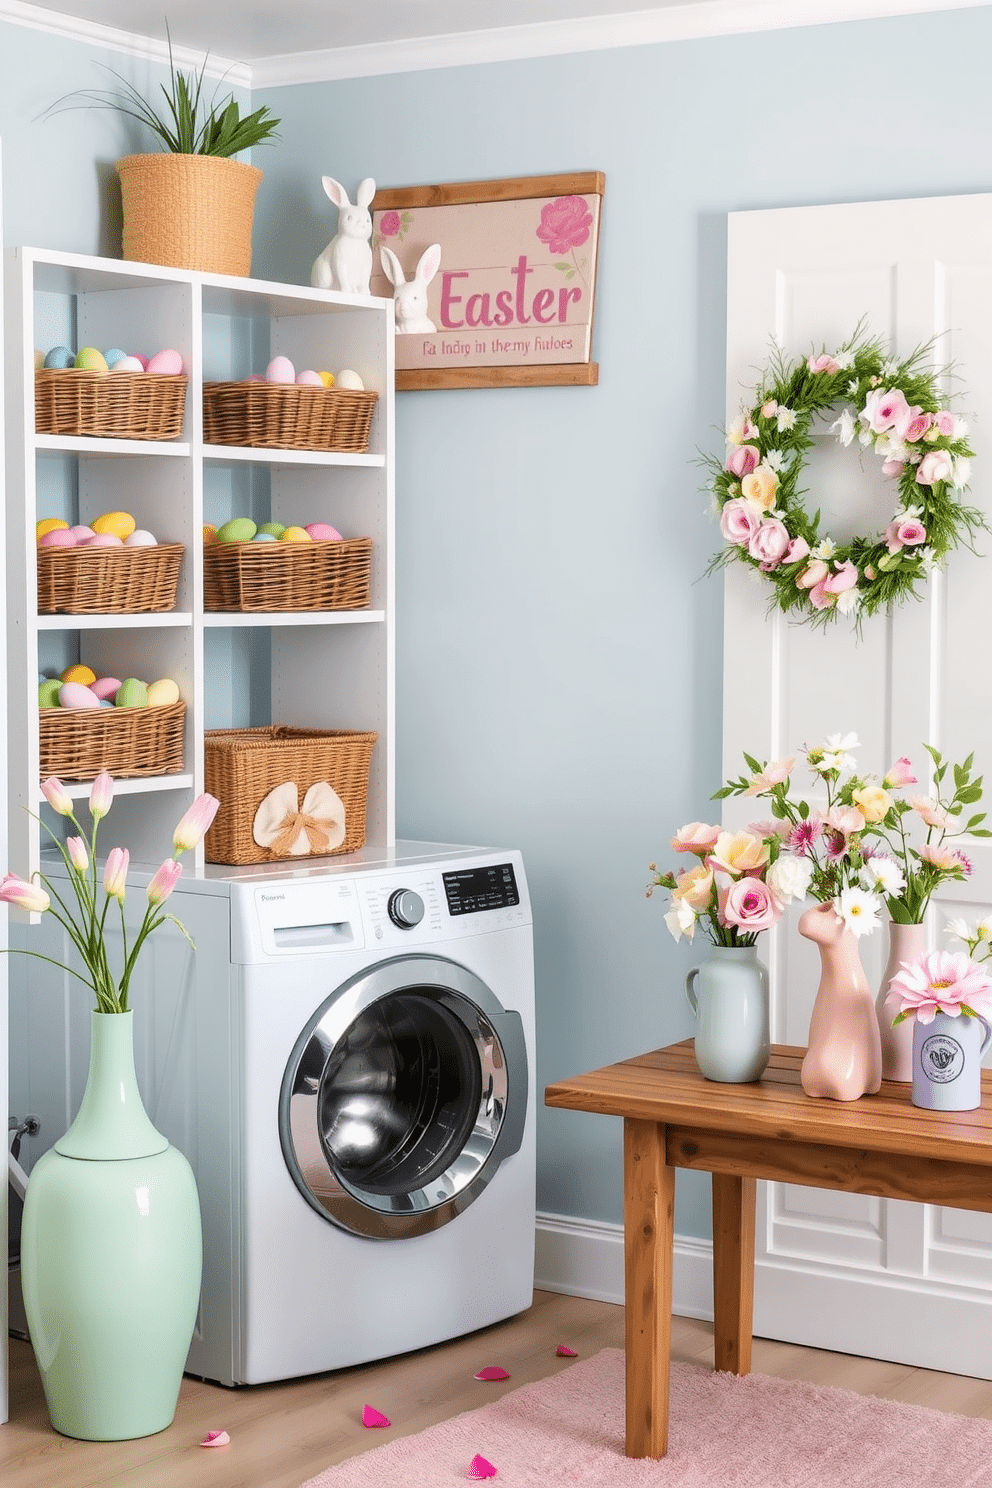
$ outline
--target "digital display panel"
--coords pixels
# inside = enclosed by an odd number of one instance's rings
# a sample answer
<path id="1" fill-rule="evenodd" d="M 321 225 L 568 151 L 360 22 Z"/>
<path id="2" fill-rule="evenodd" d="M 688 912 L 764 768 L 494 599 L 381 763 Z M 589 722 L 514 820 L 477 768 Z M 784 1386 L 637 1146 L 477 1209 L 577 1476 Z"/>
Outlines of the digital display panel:
<path id="1" fill-rule="evenodd" d="M 507 863 L 466 870 L 443 873 L 443 880 L 449 913 L 454 916 L 519 905 L 520 900 L 512 864 Z"/>

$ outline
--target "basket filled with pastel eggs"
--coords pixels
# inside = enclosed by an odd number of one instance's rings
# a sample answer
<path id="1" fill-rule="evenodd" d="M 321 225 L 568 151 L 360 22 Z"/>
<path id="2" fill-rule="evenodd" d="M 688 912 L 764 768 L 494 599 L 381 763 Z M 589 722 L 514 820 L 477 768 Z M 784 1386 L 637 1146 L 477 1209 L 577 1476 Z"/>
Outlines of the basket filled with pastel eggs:
<path id="1" fill-rule="evenodd" d="M 170 347 L 148 357 L 142 353 L 128 354 L 118 348 L 103 350 L 85 346 L 75 353 L 63 345 L 44 353 L 35 351 L 35 432 L 59 436 L 81 436 L 166 441 L 181 437 L 188 379 L 181 354 Z"/>
<path id="2" fill-rule="evenodd" d="M 203 438 L 209 444 L 351 453 L 367 453 L 372 419 L 378 394 L 366 390 L 361 375 L 349 368 L 334 373 L 308 369 L 298 372 L 288 357 L 280 355 L 271 360 L 264 375 L 254 374 L 240 381 L 205 382 L 203 389 Z"/>
<path id="3" fill-rule="evenodd" d="M 233 518 L 218 528 L 206 525 L 203 534 L 204 610 L 209 611 L 266 612 L 322 611 L 366 608 L 370 605 L 372 538 L 344 538 L 337 529 L 325 522 L 312 522 L 305 526 L 272 521 L 257 525 L 249 518 Z"/>
<path id="4" fill-rule="evenodd" d="M 36 524 L 38 614 L 98 614 L 162 612 L 174 610 L 184 549 L 184 544 L 159 542 L 150 531 L 138 528 L 133 515 L 116 511 L 101 514 L 90 523 L 71 526 L 63 518 L 43 518 Z"/>
<path id="5" fill-rule="evenodd" d="M 180 698 L 179 685 L 169 677 L 146 683 L 137 678 L 98 677 L 93 669 L 80 662 L 69 667 L 56 677 L 42 676 L 39 681 L 39 738 L 40 780 L 53 775 L 64 781 L 93 780 L 103 769 L 120 778 L 161 775 L 182 772 L 186 704 Z"/>

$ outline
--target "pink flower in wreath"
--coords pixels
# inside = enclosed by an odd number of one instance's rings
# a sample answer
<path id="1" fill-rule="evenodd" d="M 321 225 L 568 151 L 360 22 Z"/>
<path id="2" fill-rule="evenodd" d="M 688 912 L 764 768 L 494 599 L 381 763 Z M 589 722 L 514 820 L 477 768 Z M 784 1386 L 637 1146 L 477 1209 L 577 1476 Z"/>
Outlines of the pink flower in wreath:
<path id="1" fill-rule="evenodd" d="M 801 536 L 797 536 L 790 544 L 783 561 L 787 564 L 795 563 L 806 559 L 810 553 L 809 543 Z"/>
<path id="2" fill-rule="evenodd" d="M 906 467 L 907 462 L 895 459 L 889 459 L 883 462 L 882 471 L 883 476 L 890 478 L 896 478 L 902 475 Z"/>
<path id="3" fill-rule="evenodd" d="M 890 554 L 898 553 L 905 546 L 914 546 L 927 542 L 927 529 L 917 518 L 902 518 L 891 522 L 885 531 L 884 538 Z"/>
<path id="4" fill-rule="evenodd" d="M 947 450 L 931 450 L 924 456 L 917 469 L 916 478 L 917 483 L 931 486 L 939 482 L 946 482 L 951 480 L 953 473 L 953 458 Z"/>
<path id="5" fill-rule="evenodd" d="M 906 398 L 900 389 L 875 390 L 867 396 L 865 408 L 860 416 L 868 425 L 872 432 L 877 434 L 885 432 L 908 416 L 909 408 Z"/>
<path id="6" fill-rule="evenodd" d="M 395 210 L 390 210 L 383 213 L 379 223 L 380 236 L 384 238 L 396 236 L 400 229 L 401 221 L 399 212 Z"/>
<path id="7" fill-rule="evenodd" d="M 537 237 L 548 246 L 550 252 L 559 254 L 584 244 L 588 240 L 593 221 L 592 215 L 584 198 L 577 196 L 565 196 L 546 203 L 542 209 L 540 224 L 536 230 Z"/>
<path id="8" fill-rule="evenodd" d="M 782 561 L 790 545 L 789 531 L 779 519 L 764 519 L 752 534 L 748 542 L 748 554 L 762 565 L 766 571 L 779 565 Z"/>
<path id="9" fill-rule="evenodd" d="M 761 523 L 761 513 L 753 504 L 742 498 L 734 498 L 725 503 L 721 513 L 720 522 L 721 532 L 726 540 L 742 546 L 747 546 L 753 534 Z"/>
<path id="10" fill-rule="evenodd" d="M 840 363 L 833 357 L 825 353 L 807 359 L 808 370 L 812 373 L 825 373 L 832 374 L 840 371 Z"/>
<path id="11" fill-rule="evenodd" d="M 733 447 L 728 455 L 725 465 L 725 469 L 740 478 L 747 476 L 756 468 L 760 461 L 760 452 L 755 446 L 748 444 L 741 444 Z"/>
<path id="12" fill-rule="evenodd" d="M 894 426 L 894 433 L 896 438 L 905 442 L 915 443 L 921 440 L 933 421 L 933 414 L 924 413 L 921 407 L 915 405 L 907 408 L 906 413 Z"/>

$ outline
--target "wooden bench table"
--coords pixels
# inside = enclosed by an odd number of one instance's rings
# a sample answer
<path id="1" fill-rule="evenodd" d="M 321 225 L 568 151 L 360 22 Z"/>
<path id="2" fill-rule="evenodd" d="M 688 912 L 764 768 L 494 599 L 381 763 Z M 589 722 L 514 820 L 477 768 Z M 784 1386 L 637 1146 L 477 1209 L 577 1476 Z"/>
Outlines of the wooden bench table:
<path id="1" fill-rule="evenodd" d="M 753 1307 L 755 1184 L 758 1178 L 992 1212 L 992 1072 L 983 1071 L 983 1105 L 974 1111 L 942 1114 L 913 1107 L 908 1084 L 883 1083 L 880 1094 L 848 1103 L 806 1097 L 798 1080 L 804 1049 L 773 1045 L 769 1066 L 759 1082 L 738 1085 L 709 1082 L 697 1071 L 691 1039 L 546 1087 L 546 1105 L 623 1117 L 625 1282 L 626 1452 L 631 1457 L 663 1457 L 667 1450 L 674 1222 L 674 1169 L 691 1167 L 712 1173 L 715 1368 L 740 1374 L 750 1372 Z"/>

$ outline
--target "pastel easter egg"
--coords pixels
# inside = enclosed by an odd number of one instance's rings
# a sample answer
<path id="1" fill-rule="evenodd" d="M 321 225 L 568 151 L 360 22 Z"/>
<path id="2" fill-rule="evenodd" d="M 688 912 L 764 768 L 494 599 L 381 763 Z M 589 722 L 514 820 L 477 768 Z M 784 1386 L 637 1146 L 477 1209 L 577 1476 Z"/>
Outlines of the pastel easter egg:
<path id="1" fill-rule="evenodd" d="M 141 358 L 130 355 L 122 357 L 111 366 L 110 370 L 117 373 L 136 372 L 144 372 L 146 359 L 142 360 Z"/>
<path id="2" fill-rule="evenodd" d="M 113 708 L 115 705 L 112 699 L 101 699 L 98 706 L 102 709 Z"/>
<path id="3" fill-rule="evenodd" d="M 173 679 L 160 679 L 148 685 L 147 692 L 148 706 L 171 706 L 179 701 L 180 695 L 178 684 Z"/>
<path id="4" fill-rule="evenodd" d="M 144 529 L 137 529 L 124 539 L 125 546 L 140 547 L 149 547 L 157 545 L 157 540 L 152 533 Z"/>
<path id="5" fill-rule="evenodd" d="M 98 533 L 80 545 L 89 548 L 111 548 L 123 546 L 123 540 L 114 534 L 108 533 Z"/>
<path id="6" fill-rule="evenodd" d="M 135 518 L 128 513 L 120 511 L 112 511 L 101 514 L 92 521 L 91 525 L 95 534 L 100 535 L 111 534 L 123 541 L 135 531 L 137 524 Z"/>
<path id="7" fill-rule="evenodd" d="M 64 683 L 72 682 L 81 683 L 89 687 L 96 679 L 95 672 L 84 664 L 74 664 L 66 668 L 60 675 L 60 680 Z"/>
<path id="8" fill-rule="evenodd" d="M 253 384 L 264 383 L 266 380 L 262 374 L 251 374 L 242 380 L 246 383 Z"/>
<path id="9" fill-rule="evenodd" d="M 107 363 L 101 351 L 94 347 L 84 347 L 77 353 L 73 365 L 77 369 L 104 372 L 108 370 Z"/>
<path id="10" fill-rule="evenodd" d="M 149 363 L 149 359 L 146 355 L 136 352 L 129 355 L 138 362 L 142 371 L 147 370 Z"/>
<path id="11" fill-rule="evenodd" d="M 39 685 L 38 692 L 39 707 L 44 708 L 51 708 L 59 706 L 59 693 L 63 684 L 59 679 L 47 679 Z"/>
<path id="12" fill-rule="evenodd" d="M 277 540 L 274 534 L 258 532 L 252 540 L 253 543 L 275 543 Z"/>
<path id="13" fill-rule="evenodd" d="M 258 534 L 269 535 L 275 538 L 280 538 L 286 529 L 284 524 L 274 521 L 259 524 L 258 529 Z"/>
<path id="14" fill-rule="evenodd" d="M 109 676 L 94 680 L 90 685 L 93 692 L 101 702 L 108 699 L 112 701 L 122 684 L 121 679 Z"/>
<path id="15" fill-rule="evenodd" d="M 117 347 L 108 349 L 103 352 L 104 358 L 107 364 L 108 368 L 112 369 L 115 365 L 125 358 L 127 354 L 123 350 Z"/>
<path id="16" fill-rule="evenodd" d="M 317 373 L 325 387 L 330 387 L 334 386 L 336 380 L 334 374 L 326 370 L 322 370 Z"/>
<path id="17" fill-rule="evenodd" d="M 337 374 L 336 385 L 339 389 L 363 391 L 365 385 L 360 375 L 352 369 L 343 369 Z"/>
<path id="18" fill-rule="evenodd" d="M 319 373 L 312 370 L 304 370 L 299 373 L 296 378 L 296 383 L 299 385 L 323 387 L 324 385 Z"/>
<path id="19" fill-rule="evenodd" d="M 212 524 L 204 524 L 202 528 L 202 540 L 205 545 L 215 541 L 218 528 Z"/>
<path id="20" fill-rule="evenodd" d="M 265 373 L 265 381 L 271 383 L 283 383 L 290 384 L 295 382 L 296 374 L 293 364 L 287 357 L 279 355 L 273 358 L 269 363 Z"/>
<path id="21" fill-rule="evenodd" d="M 137 678 L 127 678 L 122 684 L 115 695 L 114 702 L 117 707 L 146 707 L 148 703 L 148 690 L 146 685 Z"/>
<path id="22" fill-rule="evenodd" d="M 322 522 L 316 522 L 307 525 L 305 529 L 313 541 L 341 541 L 341 534 L 332 525 Z"/>
<path id="23" fill-rule="evenodd" d="M 291 526 L 286 528 L 279 538 L 280 542 L 293 542 L 295 543 L 312 541 L 310 535 L 305 529 L 298 526 Z"/>
<path id="24" fill-rule="evenodd" d="M 77 544 L 82 544 L 87 542 L 96 535 L 91 527 L 83 524 L 78 524 L 69 529 L 72 533 L 75 539 Z"/>
<path id="25" fill-rule="evenodd" d="M 256 524 L 250 518 L 233 518 L 217 529 L 215 540 L 219 543 L 250 541 L 254 538 L 257 530 Z"/>
<path id="26" fill-rule="evenodd" d="M 68 709 L 86 709 L 99 707 L 99 700 L 89 687 L 79 682 L 64 682 L 59 691 L 59 706 Z"/>
<path id="27" fill-rule="evenodd" d="M 68 530 L 69 524 L 61 518 L 44 518 L 36 523 L 36 539 L 40 540 L 47 532 L 58 529 Z"/>
<path id="28" fill-rule="evenodd" d="M 58 346 L 49 350 L 44 359 L 44 368 L 51 370 L 61 370 L 73 366 L 75 359 L 75 354 L 70 348 L 63 346 Z"/>
<path id="29" fill-rule="evenodd" d="M 183 373 L 184 365 L 181 354 L 173 348 L 167 348 L 158 352 L 149 359 L 145 370 L 148 374 L 165 375 L 179 375 Z"/>
<path id="30" fill-rule="evenodd" d="M 77 540 L 71 530 L 64 528 L 53 528 L 41 536 L 38 540 L 38 547 L 73 547 L 77 546 Z"/>
<path id="31" fill-rule="evenodd" d="M 34 370 L 40 370 L 44 368 L 45 358 L 45 353 L 38 349 L 35 349 L 33 355 Z"/>

